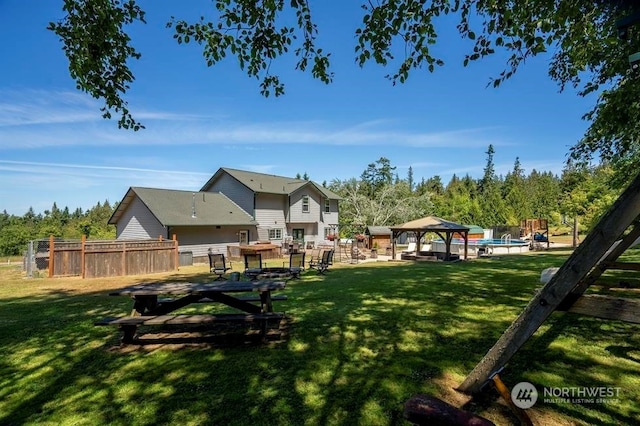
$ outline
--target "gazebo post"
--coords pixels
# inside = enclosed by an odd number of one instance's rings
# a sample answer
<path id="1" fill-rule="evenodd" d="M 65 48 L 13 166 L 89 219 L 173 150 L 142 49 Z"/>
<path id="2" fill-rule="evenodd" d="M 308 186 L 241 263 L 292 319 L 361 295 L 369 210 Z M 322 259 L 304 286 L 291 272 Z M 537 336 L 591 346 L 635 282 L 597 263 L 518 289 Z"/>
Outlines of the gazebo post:
<path id="1" fill-rule="evenodd" d="M 464 260 L 467 260 L 468 258 L 468 231 L 463 233 L 464 241 Z"/>

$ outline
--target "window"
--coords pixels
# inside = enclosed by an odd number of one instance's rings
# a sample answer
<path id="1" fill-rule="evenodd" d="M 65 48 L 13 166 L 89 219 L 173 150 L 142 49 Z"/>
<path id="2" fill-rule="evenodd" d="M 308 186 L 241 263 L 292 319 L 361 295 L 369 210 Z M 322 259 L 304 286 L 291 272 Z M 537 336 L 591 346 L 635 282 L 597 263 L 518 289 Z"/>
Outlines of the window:
<path id="1" fill-rule="evenodd" d="M 309 196 L 306 195 L 302 197 L 302 212 L 305 213 L 309 213 L 310 211 L 310 207 Z"/>
<path id="2" fill-rule="evenodd" d="M 330 235 L 332 235 L 332 228 L 328 227 L 325 227 L 324 230 L 324 239 L 328 239 L 326 238 Z"/>
<path id="3" fill-rule="evenodd" d="M 248 245 L 249 241 L 249 231 L 245 230 L 241 231 L 240 230 L 238 234 L 239 238 L 239 245 Z"/>
<path id="4" fill-rule="evenodd" d="M 272 240 L 282 240 L 282 229 L 280 228 L 276 228 L 274 229 L 269 229 L 269 239 Z"/>
<path id="5" fill-rule="evenodd" d="M 325 213 L 330 213 L 330 201 L 329 199 L 325 199 L 324 204 L 324 209 Z"/>

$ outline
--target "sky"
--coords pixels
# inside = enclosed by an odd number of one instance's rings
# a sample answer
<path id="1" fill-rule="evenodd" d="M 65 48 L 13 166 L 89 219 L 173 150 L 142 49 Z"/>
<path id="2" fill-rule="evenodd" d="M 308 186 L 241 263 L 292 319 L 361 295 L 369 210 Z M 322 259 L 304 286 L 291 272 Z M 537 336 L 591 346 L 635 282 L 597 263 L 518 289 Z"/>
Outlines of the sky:
<path id="1" fill-rule="evenodd" d="M 312 14 L 319 28 L 318 46 L 330 51 L 334 80 L 329 86 L 295 69 L 293 52 L 271 66 L 285 84 L 285 96 L 264 98 L 260 93 L 258 81 L 241 72 L 232 56 L 214 67 L 207 67 L 198 44 L 178 45 L 165 25 L 171 16 L 192 20 L 202 15 L 211 16 L 214 1 L 139 0 L 148 22 L 128 27 L 132 42 L 143 58 L 130 64 L 136 78 L 126 96 L 132 115 L 147 127 L 137 132 L 117 128 L 117 121 L 101 118 L 101 102 L 76 89 L 59 39 L 45 28 L 49 22 L 63 18 L 62 1 L 0 0 L 0 16 L 4 17 L 0 32 L 0 171 L 0 211 L 21 216 L 31 208 L 38 214 L 53 207 L 86 210 L 101 202 L 119 202 L 131 186 L 198 191 L 221 166 L 283 176 L 307 175 L 318 183 L 358 178 L 368 165 L 385 156 L 401 179 L 405 179 L 411 166 L 415 182 L 438 175 L 446 185 L 452 175 L 481 177 L 487 162 L 487 147 L 493 144 L 495 173 L 505 176 L 518 158 L 526 174 L 534 170 L 560 174 L 569 149 L 580 139 L 589 124 L 580 118 L 595 105 L 595 97 L 580 98 L 572 88 L 562 92 L 547 74 L 549 57 L 535 58 L 524 64 L 515 76 L 496 89 L 487 84 L 506 67 L 506 56 L 501 53 L 464 67 L 462 63 L 471 46 L 458 35 L 452 20 L 438 22 L 442 36 L 433 51 L 446 62 L 434 72 L 414 70 L 406 83 L 393 86 L 385 76 L 395 69 L 370 63 L 361 68 L 355 62 L 355 32 L 364 14 L 357 1 L 329 0 L 311 2 Z"/>

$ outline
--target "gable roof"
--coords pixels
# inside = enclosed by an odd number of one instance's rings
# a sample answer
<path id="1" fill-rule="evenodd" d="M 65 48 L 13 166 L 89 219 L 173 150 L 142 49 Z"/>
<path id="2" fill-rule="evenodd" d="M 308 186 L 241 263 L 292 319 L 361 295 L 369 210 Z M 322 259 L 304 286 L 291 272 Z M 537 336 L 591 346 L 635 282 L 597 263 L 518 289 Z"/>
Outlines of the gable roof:
<path id="1" fill-rule="evenodd" d="M 432 216 L 428 216 L 423 218 L 414 220 L 400 225 L 391 227 L 392 231 L 408 231 L 412 230 L 417 231 L 457 231 L 468 232 L 469 228 L 463 225 L 448 221 L 438 217 Z"/>
<path id="2" fill-rule="evenodd" d="M 242 184 L 251 190 L 256 193 L 267 193 L 274 194 L 289 195 L 301 188 L 308 185 L 315 187 L 324 197 L 331 199 L 340 200 L 341 197 L 328 189 L 312 181 L 280 176 L 240 170 L 228 168 L 220 168 L 205 184 L 200 191 L 208 191 L 216 180 L 223 174 L 228 174 Z"/>
<path id="3" fill-rule="evenodd" d="M 366 231 L 365 229 L 365 234 L 372 235 L 391 235 L 392 233 L 391 229 L 387 226 L 367 226 Z"/>
<path id="4" fill-rule="evenodd" d="M 222 193 L 198 192 L 137 187 L 130 187 L 126 194 L 109 220 L 108 224 L 116 224 L 120 218 L 137 196 L 163 226 L 187 226 L 240 225 L 254 226 L 258 223 L 246 212 Z"/>

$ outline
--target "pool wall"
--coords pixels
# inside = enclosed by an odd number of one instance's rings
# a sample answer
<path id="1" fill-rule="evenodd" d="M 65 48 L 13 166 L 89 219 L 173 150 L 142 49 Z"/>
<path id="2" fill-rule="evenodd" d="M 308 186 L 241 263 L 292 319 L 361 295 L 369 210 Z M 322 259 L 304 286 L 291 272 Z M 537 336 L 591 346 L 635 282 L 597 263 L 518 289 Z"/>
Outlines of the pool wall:
<path id="1" fill-rule="evenodd" d="M 530 246 L 529 242 L 520 240 L 503 241 L 499 240 L 470 240 L 468 244 L 468 257 L 478 256 L 482 254 L 512 254 L 525 253 L 530 251 Z M 464 241 L 453 240 L 451 244 L 451 253 L 456 253 L 463 257 L 464 255 Z M 446 247 L 443 241 L 435 240 L 431 242 L 431 251 L 445 253 Z"/>

